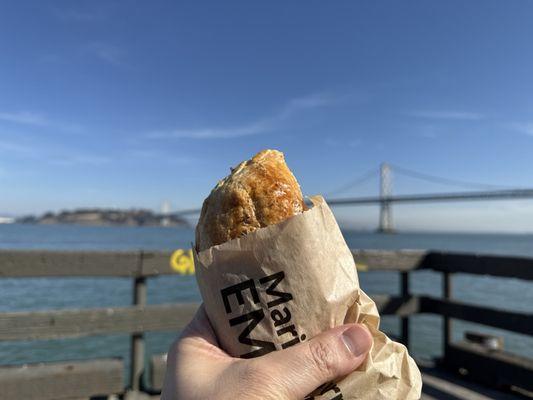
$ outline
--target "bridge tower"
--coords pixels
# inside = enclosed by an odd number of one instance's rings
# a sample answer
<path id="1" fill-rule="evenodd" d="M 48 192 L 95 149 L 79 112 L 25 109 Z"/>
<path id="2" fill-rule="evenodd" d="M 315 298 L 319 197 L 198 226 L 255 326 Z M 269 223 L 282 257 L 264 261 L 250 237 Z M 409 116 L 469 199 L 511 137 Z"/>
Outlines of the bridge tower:
<path id="1" fill-rule="evenodd" d="M 168 215 L 170 214 L 171 208 L 170 201 L 166 200 L 162 203 L 161 208 L 161 215 L 162 213 L 163 217 L 161 220 L 161 225 L 164 226 L 168 226 L 170 223 L 170 219 Z"/>
<path id="2" fill-rule="evenodd" d="M 380 212 L 378 232 L 383 233 L 393 233 L 394 231 L 392 217 L 392 213 L 390 201 L 388 200 L 392 194 L 392 174 L 390 166 L 386 163 L 382 163 L 380 169 Z"/>

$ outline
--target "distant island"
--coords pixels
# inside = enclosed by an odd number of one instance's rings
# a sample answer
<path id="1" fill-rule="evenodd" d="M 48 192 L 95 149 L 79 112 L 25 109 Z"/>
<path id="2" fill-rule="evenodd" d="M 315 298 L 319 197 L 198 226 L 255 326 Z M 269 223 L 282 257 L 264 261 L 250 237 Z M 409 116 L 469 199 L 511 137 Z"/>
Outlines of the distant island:
<path id="1" fill-rule="evenodd" d="M 158 214 L 146 209 L 123 210 L 111 209 L 100 209 L 78 209 L 71 211 L 63 211 L 56 213 L 48 212 L 40 216 L 26 216 L 15 219 L 17 223 L 32 224 L 71 224 L 95 226 L 189 226 L 188 222 L 182 217 L 175 215 L 168 215 Z"/>

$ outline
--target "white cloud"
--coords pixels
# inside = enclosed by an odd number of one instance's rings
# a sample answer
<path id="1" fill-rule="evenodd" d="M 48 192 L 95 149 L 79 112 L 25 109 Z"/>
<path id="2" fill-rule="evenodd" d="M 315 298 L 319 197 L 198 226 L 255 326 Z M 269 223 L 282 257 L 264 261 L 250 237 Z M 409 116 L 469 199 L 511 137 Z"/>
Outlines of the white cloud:
<path id="1" fill-rule="evenodd" d="M 34 154 L 35 149 L 32 145 L 24 144 L 19 143 L 5 140 L 0 140 L 0 152 L 15 153 L 26 155 L 30 155 Z"/>
<path id="2" fill-rule="evenodd" d="M 65 155 L 53 156 L 48 158 L 48 162 L 51 164 L 61 166 L 86 165 L 98 166 L 103 165 L 108 163 L 112 160 L 107 157 L 97 155 L 77 154 L 63 154 Z"/>
<path id="3" fill-rule="evenodd" d="M 209 139 L 221 138 L 226 139 L 254 135 L 260 134 L 277 129 L 282 122 L 291 118 L 298 113 L 304 111 L 329 106 L 340 98 L 324 94 L 315 94 L 310 96 L 300 98 L 296 98 L 289 101 L 276 113 L 270 116 L 259 119 L 251 123 L 230 128 L 222 127 L 213 127 L 197 129 L 186 129 L 180 128 L 172 130 L 150 132 L 146 136 L 153 139 L 170 138 Z"/>
<path id="4" fill-rule="evenodd" d="M 518 123 L 512 124 L 512 128 L 518 131 L 527 135 L 533 136 L 533 122 L 529 122 L 525 123 Z"/>
<path id="5" fill-rule="evenodd" d="M 268 124 L 263 121 L 258 121 L 257 123 L 233 128 L 229 129 L 223 128 L 185 129 L 178 129 L 170 131 L 155 131 L 148 134 L 147 137 L 152 138 L 179 138 L 202 139 L 225 138 L 232 138 L 253 135 L 259 134 L 269 130 Z"/>
<path id="6" fill-rule="evenodd" d="M 302 110 L 318 108 L 330 105 L 340 100 L 340 98 L 335 96 L 322 93 L 318 93 L 307 96 L 293 99 L 287 102 L 280 113 L 274 118 L 279 119 L 283 119 L 291 117 L 295 112 Z"/>
<path id="7" fill-rule="evenodd" d="M 32 112 L 22 111 L 20 112 L 0 112 L 0 120 L 8 122 L 16 123 L 21 124 L 39 126 L 48 126 L 49 122 L 46 117 L 41 114 L 34 113 Z"/>
<path id="8" fill-rule="evenodd" d="M 354 139 L 346 141 L 342 141 L 338 139 L 331 137 L 326 137 L 324 140 L 324 144 L 327 146 L 332 147 L 347 146 L 351 148 L 355 148 L 360 146 L 363 142 L 359 139 Z"/>
<path id="9" fill-rule="evenodd" d="M 81 130 L 80 126 L 63 122 L 52 120 L 43 114 L 27 111 L 19 111 L 15 112 L 0 112 L 0 121 L 17 124 L 31 126 L 46 128 L 51 128 L 63 131 L 73 132 L 77 132 Z"/>
<path id="10" fill-rule="evenodd" d="M 443 110 L 416 110 L 414 111 L 406 112 L 405 114 L 412 117 L 428 119 L 433 119 L 456 120 L 480 120 L 486 117 L 482 114 L 478 113 L 457 111 Z"/>
<path id="11" fill-rule="evenodd" d="M 197 163 L 202 161 L 196 158 L 188 156 L 177 156 L 173 153 L 154 149 L 130 149 L 125 151 L 124 155 L 128 158 L 134 159 L 157 160 L 158 162 L 162 161 L 168 164 L 177 165 L 185 165 L 193 163 Z"/>
<path id="12" fill-rule="evenodd" d="M 86 52 L 107 63 L 114 65 L 121 65 L 124 53 L 122 49 L 115 45 L 109 43 L 99 42 L 91 42 L 86 47 Z"/>
<path id="13" fill-rule="evenodd" d="M 441 136 L 442 130 L 441 132 L 441 128 L 438 124 L 436 125 L 430 125 L 424 124 L 424 125 L 414 128 L 414 135 L 425 139 L 435 139 Z"/>
<path id="14" fill-rule="evenodd" d="M 0 140 L 0 153 L 13 154 L 24 160 L 35 160 L 53 165 L 67 166 L 78 165 L 90 165 L 97 166 L 112 162 L 111 158 L 96 154 L 80 153 L 75 150 L 66 148 L 59 152 L 56 150 L 55 146 L 51 148 L 46 148 L 42 146 L 37 146 L 32 143 L 27 143 L 3 140 Z"/>

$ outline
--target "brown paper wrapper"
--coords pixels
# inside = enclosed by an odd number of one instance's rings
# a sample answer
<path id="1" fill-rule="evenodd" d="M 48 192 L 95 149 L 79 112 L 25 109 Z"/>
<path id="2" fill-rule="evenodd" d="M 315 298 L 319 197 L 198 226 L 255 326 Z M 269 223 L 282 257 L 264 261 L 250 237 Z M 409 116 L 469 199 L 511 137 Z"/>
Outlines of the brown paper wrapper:
<path id="1" fill-rule="evenodd" d="M 263 228 L 236 239 L 195 254 L 195 266 L 197 279 L 206 310 L 222 348 L 233 356 L 251 358 L 288 347 L 309 339 L 327 329 L 347 323 L 356 322 L 366 324 L 373 336 L 373 346 L 365 362 L 360 368 L 338 382 L 323 386 L 313 393 L 313 399 L 340 399 L 361 400 L 370 399 L 420 399 L 422 382 L 419 370 L 404 345 L 391 340 L 379 330 L 380 318 L 375 304 L 360 288 L 354 260 L 331 211 L 321 196 L 312 197 L 314 208 L 280 223 Z"/>

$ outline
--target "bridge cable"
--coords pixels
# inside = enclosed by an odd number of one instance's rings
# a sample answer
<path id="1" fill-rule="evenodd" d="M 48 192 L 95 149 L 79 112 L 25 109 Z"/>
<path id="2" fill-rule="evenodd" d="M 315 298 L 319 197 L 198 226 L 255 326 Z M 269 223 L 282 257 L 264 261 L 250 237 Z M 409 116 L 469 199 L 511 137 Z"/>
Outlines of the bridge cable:
<path id="1" fill-rule="evenodd" d="M 497 185 L 475 182 L 452 179 L 423 173 L 409 169 L 393 164 L 388 164 L 394 169 L 392 170 L 404 175 L 423 180 L 433 183 L 437 183 L 447 185 L 463 187 L 471 189 L 473 188 L 482 189 L 493 189 L 516 188 L 508 185 Z"/>
<path id="2" fill-rule="evenodd" d="M 379 169 L 373 168 L 363 174 L 334 190 L 330 191 L 323 196 L 327 198 L 337 194 L 345 192 L 350 189 L 361 184 L 365 183 L 379 174 Z"/>

